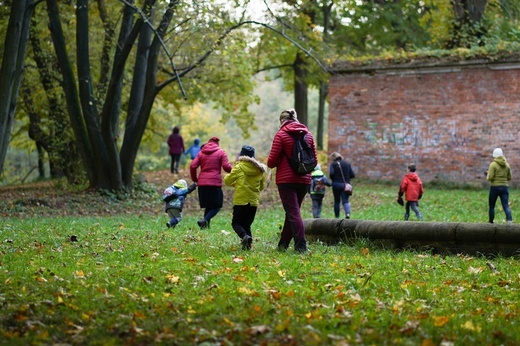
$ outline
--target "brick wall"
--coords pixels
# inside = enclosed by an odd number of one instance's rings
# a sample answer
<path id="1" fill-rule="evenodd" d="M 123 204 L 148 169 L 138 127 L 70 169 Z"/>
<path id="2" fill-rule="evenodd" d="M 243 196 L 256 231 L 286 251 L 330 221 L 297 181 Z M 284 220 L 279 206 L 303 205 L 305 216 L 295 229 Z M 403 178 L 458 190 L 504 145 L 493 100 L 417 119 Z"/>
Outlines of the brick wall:
<path id="1" fill-rule="evenodd" d="M 338 67 L 330 81 L 330 93 L 328 142 L 328 152 L 338 151 L 350 162 L 359 177 L 382 180 L 399 180 L 405 172 L 408 164 L 415 163 L 424 182 L 437 180 L 473 184 L 486 184 L 484 173 L 492 160 L 491 154 L 495 147 L 501 147 L 512 169 L 513 179 L 510 186 L 520 186 L 520 62 L 478 62 L 423 66 L 418 65 L 354 68 Z"/>

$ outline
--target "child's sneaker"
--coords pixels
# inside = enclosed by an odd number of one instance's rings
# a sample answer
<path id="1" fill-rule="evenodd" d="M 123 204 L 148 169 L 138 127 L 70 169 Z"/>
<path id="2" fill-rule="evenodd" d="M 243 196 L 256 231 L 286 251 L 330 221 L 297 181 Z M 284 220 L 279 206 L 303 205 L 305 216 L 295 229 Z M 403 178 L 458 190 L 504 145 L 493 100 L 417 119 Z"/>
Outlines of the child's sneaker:
<path id="1" fill-rule="evenodd" d="M 167 228 L 175 228 L 176 225 L 174 224 L 172 224 L 169 222 L 166 223 Z"/>

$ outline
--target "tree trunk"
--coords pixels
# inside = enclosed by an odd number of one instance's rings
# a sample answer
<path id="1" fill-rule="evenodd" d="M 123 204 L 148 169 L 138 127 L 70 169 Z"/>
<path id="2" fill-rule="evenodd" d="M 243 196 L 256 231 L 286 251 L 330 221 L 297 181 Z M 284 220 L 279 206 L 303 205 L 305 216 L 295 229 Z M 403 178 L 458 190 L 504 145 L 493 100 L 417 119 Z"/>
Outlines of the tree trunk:
<path id="1" fill-rule="evenodd" d="M 132 188 L 132 176 L 138 149 L 146 128 L 158 89 L 156 85 L 157 79 L 157 68 L 159 53 L 161 46 L 161 42 L 168 28 L 173 17 L 173 11 L 179 2 L 171 1 L 167 10 L 162 19 L 157 31 L 157 36 L 153 40 L 147 54 L 144 50 L 138 52 L 141 58 L 147 57 L 145 80 L 143 85 L 142 77 L 134 75 L 133 85 L 136 82 L 136 93 L 141 93 L 141 87 L 144 86 L 143 93 L 142 102 L 139 108 L 139 112 L 136 117 L 131 120 L 131 123 L 127 123 L 123 144 L 121 151 L 121 162 L 123 181 L 125 187 Z M 141 33 L 144 41 L 139 43 L 142 50 L 148 41 L 147 34 L 149 34 L 145 31 Z M 137 58 L 136 64 L 139 63 Z"/>
<path id="2" fill-rule="evenodd" d="M 0 175 L 3 171 L 4 165 L 11 133 L 16 107 L 21 76 L 23 71 L 23 65 L 30 28 L 30 22 L 34 9 L 33 0 L 17 0 L 12 2 L 8 26 L 4 44 L 2 63 L 0 71 L 0 171 Z"/>
<path id="3" fill-rule="evenodd" d="M 432 222 L 416 221 L 376 221 L 333 219 L 304 219 L 305 233 L 309 240 L 320 240 L 327 243 L 352 242 L 361 239 L 371 240 L 375 244 L 381 244 L 386 249 L 399 249 L 410 248 L 444 253 L 492 254 L 496 255 L 513 256 L 517 254 L 520 247 L 520 226 L 515 224 L 463 223 Z"/>
<path id="4" fill-rule="evenodd" d="M 479 39 L 485 32 L 487 30 L 482 26 L 477 25 L 481 20 L 487 4 L 488 0 L 450 0 L 453 7 L 454 15 L 454 23 L 451 40 L 447 43 L 447 48 L 450 49 L 461 47 L 465 47 L 470 48 L 474 40 L 480 44 Z"/>
<path id="5" fill-rule="evenodd" d="M 78 76 L 79 86 L 79 96 L 83 115 L 89 139 L 92 154 L 94 160 L 92 164 L 96 182 L 96 187 L 104 189 L 110 189 L 118 191 L 122 188 L 121 178 L 117 168 L 113 169 L 114 165 L 118 166 L 119 163 L 114 154 L 107 152 L 114 149 L 113 146 L 107 146 L 106 144 L 111 142 L 105 142 L 101 132 L 100 122 L 97 111 L 97 103 L 93 92 L 89 56 L 89 33 L 88 0 L 78 0 L 76 9 L 77 25 L 76 31 Z"/>
<path id="6" fill-rule="evenodd" d="M 94 167 L 94 156 L 90 146 L 89 139 L 82 116 L 82 111 L 78 95 L 74 74 L 69 60 L 64 36 L 60 21 L 58 8 L 56 0 L 47 0 L 47 9 L 49 17 L 49 27 L 58 63 L 58 66 L 62 76 L 62 87 L 64 92 L 69 116 L 76 140 L 76 145 L 82 159 L 91 188 L 99 185 Z"/>
<path id="7" fill-rule="evenodd" d="M 293 65 L 294 73 L 294 87 L 295 109 L 297 113 L 298 120 L 303 124 L 308 125 L 308 90 L 307 85 L 305 79 L 307 71 L 306 64 L 302 52 L 298 51 L 296 55 L 295 61 Z"/>
<path id="8" fill-rule="evenodd" d="M 319 92 L 319 108 L 318 112 L 317 137 L 317 150 L 324 150 L 323 142 L 324 144 L 324 136 L 325 126 L 324 128 L 325 110 L 326 101 L 328 94 L 328 83 L 325 82 L 321 82 Z"/>

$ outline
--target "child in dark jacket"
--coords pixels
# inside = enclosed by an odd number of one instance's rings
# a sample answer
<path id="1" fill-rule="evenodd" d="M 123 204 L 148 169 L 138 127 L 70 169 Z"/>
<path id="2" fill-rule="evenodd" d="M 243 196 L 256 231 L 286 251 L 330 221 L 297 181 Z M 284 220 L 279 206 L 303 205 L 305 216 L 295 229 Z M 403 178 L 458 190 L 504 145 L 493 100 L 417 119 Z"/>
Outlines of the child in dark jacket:
<path id="1" fill-rule="evenodd" d="M 326 177 L 321 169 L 319 163 L 314 169 L 311 175 L 312 179 L 310 187 L 310 194 L 312 202 L 312 212 L 314 218 L 320 218 L 321 216 L 323 198 L 324 198 L 326 191 L 326 186 L 332 186 L 332 182 Z"/>
<path id="2" fill-rule="evenodd" d="M 410 212 L 410 208 L 414 211 L 418 219 L 422 220 L 423 219 L 422 215 L 419 210 L 419 205 L 418 200 L 421 199 L 424 191 L 423 189 L 423 185 L 421 180 L 416 172 L 416 166 L 412 164 L 407 167 L 409 171 L 404 177 L 401 182 L 399 189 L 397 202 L 401 205 L 405 205 L 404 204 L 402 197 L 404 193 L 406 201 L 406 208 L 404 217 L 405 221 L 409 219 Z"/>
<path id="3" fill-rule="evenodd" d="M 194 191 L 197 185 L 198 184 L 194 183 L 188 186 L 186 180 L 180 179 L 172 185 L 164 190 L 162 199 L 165 203 L 165 211 L 171 219 L 165 224 L 169 228 L 174 228 L 182 219 L 182 211 L 187 195 Z"/>

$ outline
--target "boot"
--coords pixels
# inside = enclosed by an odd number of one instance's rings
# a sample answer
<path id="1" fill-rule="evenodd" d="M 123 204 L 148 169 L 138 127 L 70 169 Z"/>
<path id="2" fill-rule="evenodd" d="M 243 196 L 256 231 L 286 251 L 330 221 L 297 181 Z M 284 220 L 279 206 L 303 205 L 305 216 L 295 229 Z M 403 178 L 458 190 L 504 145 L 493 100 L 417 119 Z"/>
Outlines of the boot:
<path id="1" fill-rule="evenodd" d="M 295 238 L 295 251 L 299 253 L 306 253 L 307 251 L 307 243 L 305 238 Z"/>
<path id="2" fill-rule="evenodd" d="M 277 247 L 278 251 L 283 252 L 284 252 L 288 249 L 289 245 L 288 243 L 285 243 L 280 240 Z"/>

